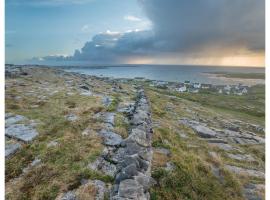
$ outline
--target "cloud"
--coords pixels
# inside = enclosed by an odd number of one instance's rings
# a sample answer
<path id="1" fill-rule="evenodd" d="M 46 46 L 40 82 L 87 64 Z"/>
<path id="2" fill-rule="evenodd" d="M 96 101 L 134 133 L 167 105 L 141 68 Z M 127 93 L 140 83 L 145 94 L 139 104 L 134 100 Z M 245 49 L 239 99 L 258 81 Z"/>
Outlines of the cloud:
<path id="1" fill-rule="evenodd" d="M 253 56 L 264 52 L 265 46 L 265 37 L 264 0 L 220 0 L 218 1 L 210 0 L 138 0 L 146 15 L 153 25 L 151 30 L 130 31 L 123 33 L 114 32 L 106 31 L 108 32 L 98 34 L 92 38 L 92 41 L 86 42 L 81 50 L 76 50 L 73 56 L 65 57 L 61 57 L 61 59 L 68 60 L 79 60 L 91 62 L 110 63 L 123 63 L 138 59 L 160 60 L 174 60 L 178 63 L 185 60 L 204 60 L 208 57 L 214 60 L 228 58 L 235 56 L 244 57 Z M 130 15 L 125 17 L 128 21 L 135 21 L 140 19 Z"/>
<path id="2" fill-rule="evenodd" d="M 89 25 L 87 24 L 86 24 L 82 26 L 81 31 L 84 33 L 89 33 L 91 30 Z"/>
<path id="3" fill-rule="evenodd" d="M 36 6 L 56 6 L 68 4 L 83 4 L 88 3 L 93 1 L 95 0 L 9 0 L 5 3 L 9 5 L 19 6 L 23 5 Z"/>
<path id="4" fill-rule="evenodd" d="M 137 22 L 138 22 L 142 21 L 142 19 L 132 15 L 126 15 L 125 17 L 124 15 L 124 20 L 132 21 Z"/>
<path id="5" fill-rule="evenodd" d="M 148 17 L 153 23 L 154 29 L 159 38 L 165 42 L 168 49 L 175 51 L 183 51 L 201 49 L 201 48 L 218 46 L 226 48 L 228 47 L 237 46 L 245 47 L 251 50 L 264 50 L 264 0 L 233 0 L 221 0 L 217 1 L 209 0 L 169 0 L 165 1 L 161 0 L 139 0 Z"/>

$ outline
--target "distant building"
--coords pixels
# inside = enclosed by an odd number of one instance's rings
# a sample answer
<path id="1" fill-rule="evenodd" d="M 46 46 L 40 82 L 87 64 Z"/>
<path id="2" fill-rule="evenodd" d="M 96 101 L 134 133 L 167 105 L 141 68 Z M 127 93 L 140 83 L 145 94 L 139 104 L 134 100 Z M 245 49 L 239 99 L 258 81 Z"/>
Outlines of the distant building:
<path id="1" fill-rule="evenodd" d="M 187 80 L 183 83 L 186 85 L 190 85 L 190 81 L 187 81 Z"/>
<path id="2" fill-rule="evenodd" d="M 231 90 L 231 86 L 230 85 L 226 85 L 224 88 L 225 91 L 230 91 Z"/>
<path id="3" fill-rule="evenodd" d="M 184 85 L 179 85 L 181 86 L 176 89 L 178 92 L 186 92 L 187 91 L 187 87 Z"/>
<path id="4" fill-rule="evenodd" d="M 195 83 L 194 82 L 193 87 L 198 89 L 201 88 L 201 83 Z"/>
<path id="5" fill-rule="evenodd" d="M 201 88 L 204 89 L 209 89 L 213 86 L 210 84 L 201 84 Z"/>

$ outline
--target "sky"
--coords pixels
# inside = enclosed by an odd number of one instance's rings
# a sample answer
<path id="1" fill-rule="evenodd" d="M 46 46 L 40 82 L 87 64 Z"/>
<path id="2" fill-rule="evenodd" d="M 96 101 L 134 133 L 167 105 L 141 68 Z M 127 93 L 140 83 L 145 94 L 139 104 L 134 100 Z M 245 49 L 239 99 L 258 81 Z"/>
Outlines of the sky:
<path id="1" fill-rule="evenodd" d="M 171 64 L 249 66 L 264 66 L 265 48 L 265 0 L 157 0 L 5 0 L 5 12 L 6 63 L 71 64 L 75 63 L 82 64 Z"/>

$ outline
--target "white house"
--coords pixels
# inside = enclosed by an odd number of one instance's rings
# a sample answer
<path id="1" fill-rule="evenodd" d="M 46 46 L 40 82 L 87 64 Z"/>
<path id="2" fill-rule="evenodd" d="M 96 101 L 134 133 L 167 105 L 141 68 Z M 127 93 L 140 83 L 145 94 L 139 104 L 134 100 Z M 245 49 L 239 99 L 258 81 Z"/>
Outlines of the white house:
<path id="1" fill-rule="evenodd" d="M 201 83 L 195 83 L 194 82 L 193 87 L 198 89 L 201 88 Z"/>
<path id="2" fill-rule="evenodd" d="M 230 91 L 231 90 L 231 86 L 230 85 L 226 85 L 224 88 L 225 91 Z"/>
<path id="3" fill-rule="evenodd" d="M 187 91 L 187 87 L 185 86 L 179 86 L 181 87 L 177 88 L 177 91 L 180 92 L 186 92 Z"/>
<path id="4" fill-rule="evenodd" d="M 241 91 L 242 94 L 247 94 L 248 92 L 247 88 L 245 86 Z"/>

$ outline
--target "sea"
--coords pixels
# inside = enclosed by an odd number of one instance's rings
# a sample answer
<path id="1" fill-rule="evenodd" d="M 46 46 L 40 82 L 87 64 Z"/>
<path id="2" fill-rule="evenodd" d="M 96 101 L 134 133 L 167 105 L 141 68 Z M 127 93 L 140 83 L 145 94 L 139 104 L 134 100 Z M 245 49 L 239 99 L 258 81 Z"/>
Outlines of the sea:
<path id="1" fill-rule="evenodd" d="M 75 72 L 90 75 L 94 75 L 100 77 L 125 78 L 135 78 L 139 77 L 151 80 L 155 80 L 175 82 L 183 82 L 186 80 L 193 82 L 207 83 L 212 84 L 227 84 L 232 80 L 224 78 L 217 77 L 210 73 L 217 72 L 245 73 L 265 73 L 265 67 L 225 67 L 215 66 L 183 65 L 120 65 L 118 66 L 69 66 L 63 67 L 65 71 L 71 72 Z M 243 80 L 248 82 L 249 80 Z M 265 82 L 262 79 L 261 82 Z M 254 81 L 257 83 L 255 79 Z"/>

